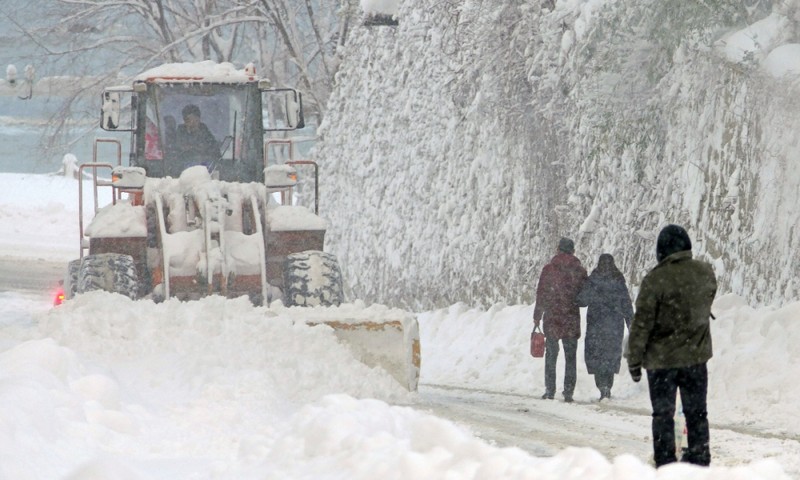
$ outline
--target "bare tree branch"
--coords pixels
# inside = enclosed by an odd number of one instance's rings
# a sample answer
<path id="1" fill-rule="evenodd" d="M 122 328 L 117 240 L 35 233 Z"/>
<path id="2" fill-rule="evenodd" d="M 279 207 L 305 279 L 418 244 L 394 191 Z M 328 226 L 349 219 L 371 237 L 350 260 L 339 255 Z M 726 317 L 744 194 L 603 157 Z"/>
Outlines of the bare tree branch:
<path id="1" fill-rule="evenodd" d="M 51 69 L 68 62 L 71 70 L 84 68 L 89 75 L 98 58 L 111 59 L 103 62 L 103 71 L 97 82 L 88 82 L 77 91 L 63 97 L 64 105 L 51 117 L 48 145 L 59 143 L 57 138 L 75 134 L 73 127 L 82 116 L 94 116 L 96 111 L 84 112 L 78 105 L 95 104 L 103 81 L 121 82 L 120 72 L 138 72 L 161 63 L 211 60 L 244 64 L 252 62 L 276 84 L 295 87 L 303 91 L 308 116 L 321 120 L 339 63 L 340 48 L 344 43 L 348 26 L 357 11 L 354 0 L 56 0 L 60 16 L 48 26 L 40 29 L 39 39 L 49 35 L 60 39 L 57 49 L 36 38 L 34 30 L 15 23 L 23 34 L 34 40 L 47 54 Z"/>

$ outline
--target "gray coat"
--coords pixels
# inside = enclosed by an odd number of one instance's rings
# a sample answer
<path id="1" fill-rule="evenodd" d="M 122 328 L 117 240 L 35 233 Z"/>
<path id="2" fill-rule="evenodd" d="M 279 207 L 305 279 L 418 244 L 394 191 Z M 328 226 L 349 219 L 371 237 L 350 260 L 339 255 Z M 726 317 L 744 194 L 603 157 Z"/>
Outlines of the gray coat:
<path id="1" fill-rule="evenodd" d="M 586 319 L 585 349 L 584 353 L 586 366 L 589 374 L 619 372 L 622 354 L 622 347 L 625 325 L 629 328 L 633 314 L 632 305 L 624 277 L 612 264 L 612 270 L 601 271 L 600 267 L 594 270 L 585 283 L 577 298 L 578 305 L 588 307 Z"/>

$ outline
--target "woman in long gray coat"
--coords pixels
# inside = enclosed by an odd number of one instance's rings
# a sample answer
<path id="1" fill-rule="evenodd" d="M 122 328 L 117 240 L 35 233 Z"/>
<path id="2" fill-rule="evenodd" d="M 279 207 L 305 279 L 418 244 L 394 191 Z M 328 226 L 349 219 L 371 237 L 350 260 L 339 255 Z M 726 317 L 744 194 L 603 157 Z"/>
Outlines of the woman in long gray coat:
<path id="1" fill-rule="evenodd" d="M 596 385 L 600 392 L 600 400 L 610 398 L 615 374 L 619 372 L 622 353 L 622 345 L 625 326 L 630 327 L 633 314 L 632 305 L 624 277 L 616 266 L 612 255 L 604 253 L 599 258 L 597 266 L 584 284 L 576 299 L 580 307 L 588 307 L 584 355 L 588 373 L 594 375 Z"/>

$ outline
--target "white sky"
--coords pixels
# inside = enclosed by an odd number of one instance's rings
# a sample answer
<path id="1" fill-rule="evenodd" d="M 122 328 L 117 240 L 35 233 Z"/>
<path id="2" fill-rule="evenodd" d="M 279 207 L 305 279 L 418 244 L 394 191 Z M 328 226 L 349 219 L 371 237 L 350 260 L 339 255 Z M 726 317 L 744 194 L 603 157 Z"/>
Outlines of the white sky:
<path id="1" fill-rule="evenodd" d="M 726 431 L 711 430 L 714 466 L 707 470 L 678 464 L 656 471 L 633 453 L 607 459 L 592 449 L 570 447 L 549 458 L 537 458 L 517 448 L 498 448 L 462 426 L 413 407 L 419 399 L 401 389 L 389 375 L 356 362 L 326 327 L 307 328 L 301 320 L 313 310 L 253 307 L 245 299 L 227 300 L 215 297 L 192 303 L 166 302 L 159 305 L 98 292 L 81 296 L 57 309 L 50 308 L 50 292 L 0 292 L 0 479 L 127 480 L 181 478 L 214 479 L 421 479 L 601 479 L 605 480 L 680 479 L 781 479 L 800 474 L 800 447 L 795 439 L 800 428 L 797 415 L 800 386 L 794 379 L 800 338 L 800 303 L 777 310 L 750 308 L 734 296 L 724 295 L 714 304 L 714 357 L 710 363 L 709 411 L 712 425 L 737 425 L 777 437 L 755 444 L 732 441 Z M 529 395 L 530 407 L 556 409 L 580 422 L 583 417 L 605 415 L 613 422 L 646 428 L 650 420 L 644 416 L 605 413 L 589 402 L 597 396 L 593 381 L 584 371 L 581 348 L 575 405 L 533 399 L 542 391 L 543 362 L 527 356 L 532 305 L 496 305 L 485 311 L 460 304 L 440 311 L 419 313 L 422 349 L 421 383 L 443 384 Z M 77 257 L 77 181 L 57 176 L 0 174 L 0 261 L 11 265 L 15 258 L 64 262 Z M 646 383 L 635 384 L 625 375 L 616 376 L 613 406 L 648 409 Z M 356 302 L 318 315 L 384 315 L 385 308 Z M 602 430 L 586 434 L 603 442 Z"/>

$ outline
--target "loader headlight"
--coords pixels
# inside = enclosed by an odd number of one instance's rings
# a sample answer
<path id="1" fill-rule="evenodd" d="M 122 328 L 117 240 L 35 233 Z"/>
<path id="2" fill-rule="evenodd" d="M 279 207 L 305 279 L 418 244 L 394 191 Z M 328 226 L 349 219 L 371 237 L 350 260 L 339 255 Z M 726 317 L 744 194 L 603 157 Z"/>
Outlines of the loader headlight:
<path id="1" fill-rule="evenodd" d="M 140 189 L 143 188 L 146 180 L 146 173 L 144 169 L 139 167 L 115 167 L 112 171 L 112 182 L 116 188 Z"/>
<path id="2" fill-rule="evenodd" d="M 281 165 L 271 165 L 264 169 L 265 177 L 265 184 L 268 189 L 283 189 L 292 187 L 297 184 L 298 176 L 295 168 L 290 165 L 283 164 Z"/>

